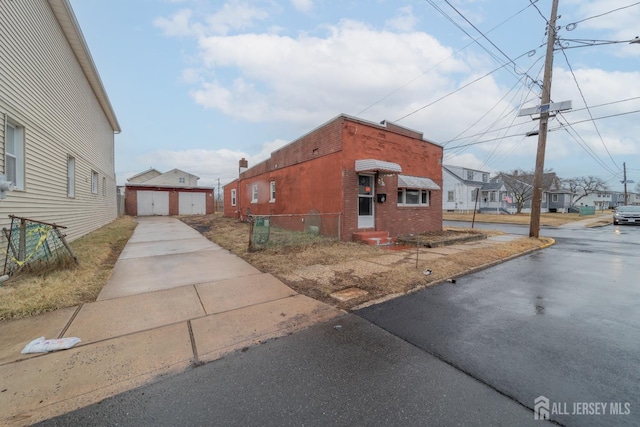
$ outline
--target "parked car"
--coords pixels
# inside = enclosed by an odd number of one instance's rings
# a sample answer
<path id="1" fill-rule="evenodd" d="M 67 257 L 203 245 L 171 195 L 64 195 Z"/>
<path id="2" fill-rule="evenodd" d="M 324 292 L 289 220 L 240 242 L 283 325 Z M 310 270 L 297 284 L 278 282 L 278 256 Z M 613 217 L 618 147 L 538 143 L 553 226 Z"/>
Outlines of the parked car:
<path id="1" fill-rule="evenodd" d="M 613 225 L 624 224 L 640 224 L 640 206 L 618 206 L 615 210 L 613 214 Z"/>

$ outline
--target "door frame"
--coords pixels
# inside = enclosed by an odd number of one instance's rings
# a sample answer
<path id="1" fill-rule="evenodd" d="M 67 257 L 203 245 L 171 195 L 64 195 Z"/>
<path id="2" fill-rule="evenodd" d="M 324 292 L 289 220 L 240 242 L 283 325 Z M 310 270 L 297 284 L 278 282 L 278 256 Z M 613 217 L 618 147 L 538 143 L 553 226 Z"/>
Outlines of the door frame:
<path id="1" fill-rule="evenodd" d="M 363 173 L 358 173 L 357 216 L 357 221 L 358 229 L 371 228 L 375 228 L 375 205 L 374 201 L 375 197 L 375 175 Z M 360 215 L 360 198 L 365 198 L 370 199 L 371 215 Z M 370 189 L 369 194 L 361 193 L 360 188 L 360 177 L 368 177 L 370 181 Z"/>

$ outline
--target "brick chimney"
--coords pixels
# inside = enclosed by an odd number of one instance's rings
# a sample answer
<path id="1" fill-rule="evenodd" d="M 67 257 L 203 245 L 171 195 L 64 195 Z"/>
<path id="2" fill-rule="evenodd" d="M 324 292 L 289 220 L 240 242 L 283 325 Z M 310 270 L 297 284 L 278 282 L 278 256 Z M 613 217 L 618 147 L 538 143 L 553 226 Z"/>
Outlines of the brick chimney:
<path id="1" fill-rule="evenodd" d="M 239 175 L 248 169 L 248 162 L 243 156 L 239 162 Z"/>

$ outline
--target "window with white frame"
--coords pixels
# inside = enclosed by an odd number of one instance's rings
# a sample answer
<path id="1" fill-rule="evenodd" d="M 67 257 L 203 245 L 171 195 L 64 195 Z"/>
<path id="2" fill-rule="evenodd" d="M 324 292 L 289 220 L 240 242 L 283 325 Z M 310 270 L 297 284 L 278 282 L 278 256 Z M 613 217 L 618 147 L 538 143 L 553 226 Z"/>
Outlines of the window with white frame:
<path id="1" fill-rule="evenodd" d="M 544 192 L 542 194 L 542 202 L 546 202 L 547 200 L 547 194 L 548 193 Z"/>
<path id="2" fill-rule="evenodd" d="M 183 184 L 187 182 L 186 181 L 184 177 L 180 177 L 179 179 L 179 183 Z"/>
<path id="3" fill-rule="evenodd" d="M 236 189 L 232 189 L 231 192 L 231 206 L 236 206 Z"/>
<path id="4" fill-rule="evenodd" d="M 258 186 L 257 184 L 253 184 L 252 187 L 252 196 L 251 203 L 257 203 L 258 201 Z"/>
<path id="5" fill-rule="evenodd" d="M 71 198 L 75 197 L 75 159 L 76 158 L 69 156 L 67 162 L 67 195 Z"/>
<path id="6" fill-rule="evenodd" d="M 447 201 L 449 202 L 453 202 L 454 200 L 454 191 L 448 191 L 447 196 Z"/>
<path id="7" fill-rule="evenodd" d="M 482 181 L 484 182 L 488 182 L 489 174 L 487 173 L 483 173 L 482 176 Z"/>
<path id="8" fill-rule="evenodd" d="M 496 202 L 496 192 L 493 191 L 489 193 L 489 196 L 490 202 Z"/>
<path id="9" fill-rule="evenodd" d="M 5 137 L 5 173 L 7 180 L 12 182 L 17 190 L 25 190 L 25 132 L 24 127 L 18 125 L 13 122 L 7 122 Z"/>
<path id="10" fill-rule="evenodd" d="M 98 194 L 98 173 L 94 171 L 92 171 L 91 188 L 91 192 L 94 194 Z"/>
<path id="11" fill-rule="evenodd" d="M 552 197 L 552 202 L 558 202 L 558 194 L 553 194 Z"/>
<path id="12" fill-rule="evenodd" d="M 429 199 L 430 199 L 428 190 L 420 189 L 398 188 L 398 205 L 405 206 L 429 206 Z"/>
<path id="13" fill-rule="evenodd" d="M 471 170 L 467 170 L 467 180 L 473 180 L 474 176 L 474 172 Z"/>
<path id="14" fill-rule="evenodd" d="M 273 203 L 276 199 L 276 185 L 275 181 L 271 181 L 270 184 L 270 197 L 269 202 Z"/>

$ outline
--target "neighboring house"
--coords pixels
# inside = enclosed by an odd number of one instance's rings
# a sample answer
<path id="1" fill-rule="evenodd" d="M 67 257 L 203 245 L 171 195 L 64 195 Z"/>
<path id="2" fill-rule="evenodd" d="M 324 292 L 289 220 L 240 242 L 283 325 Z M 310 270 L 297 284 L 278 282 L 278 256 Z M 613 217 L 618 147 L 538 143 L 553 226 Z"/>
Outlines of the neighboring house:
<path id="1" fill-rule="evenodd" d="M 494 210 L 507 207 L 502 202 L 502 197 L 505 191 L 503 186 L 490 182 L 490 172 L 478 170 L 463 167 L 448 165 L 443 165 L 443 210 L 455 212 L 469 212 L 475 209 L 480 211 L 487 209 Z M 477 201 L 476 199 L 477 194 L 479 196 Z"/>
<path id="2" fill-rule="evenodd" d="M 640 205 L 640 194 L 636 193 L 632 193 L 628 192 L 627 195 L 627 205 Z"/>
<path id="3" fill-rule="evenodd" d="M 369 232 L 385 233 L 392 237 L 408 234 L 442 230 L 442 147 L 424 139 L 422 133 L 385 121 L 379 124 L 342 114 L 287 145 L 273 152 L 269 159 L 248 169 L 246 160 L 240 160 L 240 178 L 224 186 L 224 215 L 246 219 L 247 212 L 254 215 L 279 214 L 340 213 L 340 239 L 345 240 L 360 239 Z"/>
<path id="4" fill-rule="evenodd" d="M 156 169 L 152 168 L 137 174 L 127 179 L 127 182 L 132 183 L 141 183 L 162 175 L 162 173 Z"/>
<path id="5" fill-rule="evenodd" d="M 114 166 L 114 133 L 120 132 L 120 127 L 83 36 L 68 0 L 31 0 L 27 1 L 0 1 L 0 151 L 0 172 L 16 185 L 0 203 L 0 227 L 9 227 L 8 214 L 66 226 L 67 240 L 74 240 L 116 219 L 116 182 Z"/>
<path id="6" fill-rule="evenodd" d="M 201 215 L 214 213 L 215 209 L 214 196 L 214 191 L 212 187 L 197 187 L 198 176 L 176 169 L 164 173 L 152 168 L 129 178 L 125 187 L 125 214 L 135 216 L 166 215 Z"/>
<path id="7" fill-rule="evenodd" d="M 595 206 L 596 210 L 600 210 L 611 209 L 624 204 L 624 192 L 608 191 L 601 191 L 592 193 L 580 199 L 576 205 L 577 209 L 581 206 Z"/>
<path id="8" fill-rule="evenodd" d="M 192 174 L 183 171 L 179 169 L 173 169 L 167 172 L 162 173 L 152 167 L 150 169 L 141 173 L 134 175 L 126 181 L 133 184 L 140 183 L 158 185 L 166 185 L 190 187 L 194 187 L 198 185 L 197 182 L 200 178 Z"/>
<path id="9" fill-rule="evenodd" d="M 572 194 L 570 190 L 563 188 L 561 179 L 557 176 L 555 172 L 547 172 L 543 174 L 542 183 L 543 181 L 541 200 L 541 212 L 568 212 L 571 205 L 571 198 Z M 532 200 L 533 188 L 532 184 L 534 179 L 533 175 L 520 173 L 512 174 L 500 174 L 491 180 L 503 182 L 506 188 L 507 193 L 505 197 L 512 201 L 509 210 L 515 212 L 516 204 L 518 199 L 522 200 L 522 213 L 530 213 Z"/>

